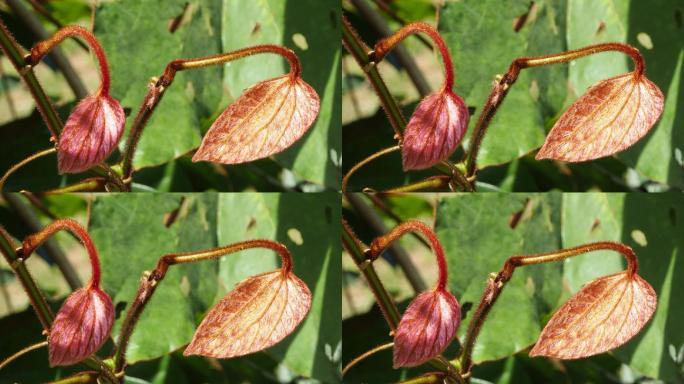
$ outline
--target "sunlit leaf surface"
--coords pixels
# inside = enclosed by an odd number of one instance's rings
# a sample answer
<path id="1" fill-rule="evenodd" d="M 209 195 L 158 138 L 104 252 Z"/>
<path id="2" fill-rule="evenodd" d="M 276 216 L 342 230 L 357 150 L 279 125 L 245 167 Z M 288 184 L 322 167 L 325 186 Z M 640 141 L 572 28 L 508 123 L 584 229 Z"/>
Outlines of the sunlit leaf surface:
<path id="1" fill-rule="evenodd" d="M 585 161 L 607 156 L 628 148 L 649 132 L 662 113 L 664 100 L 663 95 L 659 88 L 644 76 L 637 77 L 634 73 L 628 73 L 623 75 L 599 82 L 591 88 L 564 113 L 551 130 L 543 146 L 536 156 L 537 159 L 553 159 L 572 162 Z"/>
<path id="2" fill-rule="evenodd" d="M 545 356 L 566 359 L 582 358 L 605 352 L 618 347 L 625 343 L 641 330 L 655 312 L 657 299 L 655 291 L 640 275 L 622 272 L 594 280 L 584 287 L 557 311 L 543 330 L 537 343 L 530 352 L 530 356 Z"/>

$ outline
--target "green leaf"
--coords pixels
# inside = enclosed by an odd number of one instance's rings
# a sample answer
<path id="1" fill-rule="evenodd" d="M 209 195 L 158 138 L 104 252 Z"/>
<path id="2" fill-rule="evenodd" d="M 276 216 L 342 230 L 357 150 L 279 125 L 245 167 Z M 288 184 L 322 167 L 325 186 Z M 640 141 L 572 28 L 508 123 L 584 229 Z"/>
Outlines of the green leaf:
<path id="1" fill-rule="evenodd" d="M 302 78 L 315 89 L 321 98 L 321 109 L 317 120 L 304 137 L 287 150 L 275 157 L 278 162 L 304 179 L 334 188 L 339 185 L 340 175 L 338 158 L 341 153 L 341 100 L 339 24 L 340 10 L 339 2 L 334 0 L 273 0 L 257 1 L 223 0 L 222 41 L 224 50 L 229 51 L 259 44 L 277 44 L 284 45 L 294 50 L 301 62 L 303 70 Z M 237 98 L 244 90 L 257 82 L 286 73 L 289 69 L 286 62 L 278 55 L 258 55 L 233 62 L 226 66 L 224 80 L 233 98 Z M 301 44 L 302 36 L 306 44 Z"/>
<path id="2" fill-rule="evenodd" d="M 326 345 L 333 349 L 341 342 L 341 330 L 339 324 L 341 317 L 341 308 L 339 304 L 341 266 L 337 258 L 341 251 L 338 234 L 340 218 L 339 195 L 334 193 L 321 193 L 313 199 L 306 195 L 298 194 L 223 194 L 219 196 L 218 238 L 221 245 L 249 238 L 270 238 L 285 244 L 292 252 L 294 271 L 311 289 L 313 296 L 311 311 L 302 324 L 287 338 L 265 352 L 296 373 L 326 382 L 339 382 L 338 364 L 330 361 L 325 353 Z M 221 259 L 219 275 L 225 290 L 229 290 L 241 280 L 251 275 L 274 269 L 280 263 L 272 251 L 254 249 Z"/>
<path id="3" fill-rule="evenodd" d="M 95 33 L 107 53 L 112 79 L 112 96 L 121 101 L 122 106 L 131 110 L 127 120 L 128 131 L 147 91 L 146 87 L 152 76 L 160 76 L 168 62 L 175 59 L 211 55 L 221 51 L 220 32 L 220 5 L 211 0 L 171 0 L 163 2 L 155 1 L 120 0 L 101 4 L 97 10 L 95 20 Z M 215 112 L 223 91 L 218 80 L 222 77 L 222 67 L 213 67 L 200 70 L 180 72 L 169 88 L 146 127 L 134 158 L 134 167 L 139 168 L 163 164 L 186 153 L 199 146 L 201 123 Z M 184 13 L 183 21 L 173 34 L 168 28 L 168 21 Z M 125 137 L 120 144 L 120 148 L 124 147 Z M 184 15 L 185 3 L 189 5 Z"/>
<path id="4" fill-rule="evenodd" d="M 217 246 L 216 223 L 217 194 L 199 194 L 184 196 L 173 194 L 146 194 L 99 196 L 94 201 L 91 214 L 90 233 L 100 254 L 103 273 L 103 288 L 112 296 L 115 307 L 129 308 L 137 290 L 143 272 L 152 270 L 161 256 L 167 253 L 199 250 Z M 204 262 L 172 267 L 148 304 L 130 341 L 127 358 L 130 363 L 156 358 L 180 348 L 191 340 L 198 320 L 213 302 L 217 291 L 215 280 L 218 267 L 218 261 Z M 115 341 L 125 316 L 123 312 L 116 320 L 113 331 Z M 178 214 L 171 223 L 172 214 Z"/>
<path id="5" fill-rule="evenodd" d="M 684 199 L 681 195 L 671 194 L 648 195 L 644 194 L 588 194 L 574 195 L 570 194 L 563 197 L 563 247 L 569 247 L 597 240 L 616 240 L 631 246 L 639 259 L 639 274 L 652 285 L 658 295 L 658 306 L 654 317 L 640 333 L 626 345 L 615 351 L 617 357 L 645 375 L 667 381 L 675 381 L 681 378 L 678 368 L 671 360 L 667 351 L 669 344 L 677 346 L 684 344 L 684 330 L 679 325 L 684 314 L 684 309 L 677 303 L 677 295 L 684 291 L 684 270 L 680 262 L 684 248 L 682 221 L 684 217 Z M 565 261 L 564 278 L 569 281 L 571 286 L 587 282 L 597 276 L 623 269 L 624 262 L 619 255 L 612 255 L 593 253 Z M 595 218 L 600 218 L 600 223 L 595 225 Z"/>
<path id="6" fill-rule="evenodd" d="M 482 194 L 442 199 L 438 205 L 436 230 L 447 256 L 449 272 L 449 286 L 464 308 L 470 308 L 463 318 L 459 333 L 462 341 L 468 324 L 484 290 L 487 277 L 490 273 L 499 271 L 508 257 L 515 255 L 550 251 L 560 248 L 560 214 L 561 194 L 545 194 L 514 195 L 506 194 Z M 494 306 L 477 340 L 473 355 L 474 363 L 506 357 L 534 343 L 541 331 L 542 320 L 557 304 L 561 289 L 561 264 L 555 263 L 517 270 Z M 511 226 L 513 217 L 520 217 L 516 224 Z"/>
<path id="7" fill-rule="evenodd" d="M 565 50 L 565 1 L 536 1 L 530 9 L 530 2 L 525 0 L 509 1 L 504 7 L 498 0 L 485 0 L 475 2 L 447 1 L 441 9 L 439 17 L 439 29 L 448 45 L 455 65 L 456 81 L 456 92 L 465 98 L 467 105 L 476 107 L 475 116 L 471 116 L 466 144 L 489 92 L 495 76 L 504 73 L 516 57 L 549 54 Z M 478 155 L 478 168 L 509 162 L 541 146 L 544 140 L 547 121 L 553 118 L 561 108 L 566 95 L 566 64 L 547 67 L 523 70 L 491 123 Z M 513 27 L 515 19 L 531 11 L 520 31 L 516 32 Z"/>

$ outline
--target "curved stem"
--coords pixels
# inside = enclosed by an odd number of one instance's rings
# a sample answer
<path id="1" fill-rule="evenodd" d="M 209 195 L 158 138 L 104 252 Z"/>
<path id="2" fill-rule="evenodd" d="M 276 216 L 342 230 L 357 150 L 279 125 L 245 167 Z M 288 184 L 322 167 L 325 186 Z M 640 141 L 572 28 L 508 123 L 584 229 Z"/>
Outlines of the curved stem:
<path id="1" fill-rule="evenodd" d="M 160 79 L 160 84 L 167 86 L 171 84 L 177 71 L 200 68 L 215 65 L 220 65 L 232 61 L 257 54 L 268 53 L 272 53 L 277 54 L 287 59 L 290 64 L 290 75 L 294 78 L 301 76 L 301 64 L 296 54 L 290 49 L 282 46 L 265 44 L 249 47 L 226 53 L 197 58 L 174 60 L 169 63 Z"/>
<path id="2" fill-rule="evenodd" d="M 386 193 L 399 193 L 418 192 L 431 189 L 435 189 L 448 188 L 451 179 L 447 176 L 433 176 L 426 179 L 395 188 L 391 188 L 384 191 Z"/>
<path id="3" fill-rule="evenodd" d="M 273 250 L 280 256 L 282 261 L 281 270 L 284 275 L 290 273 L 292 268 L 292 260 L 290 252 L 283 244 L 270 240 L 256 239 L 258 240 L 250 240 L 212 249 L 192 252 L 169 254 L 163 256 L 159 259 L 156 267 L 152 272 L 144 274 L 135 298 L 122 324 L 114 358 L 114 372 L 118 374 L 122 372 L 126 364 L 125 357 L 128 343 L 141 314 L 154 293 L 159 282 L 163 280 L 170 265 L 189 263 L 214 259 L 229 254 L 252 248 L 265 248 Z"/>
<path id="4" fill-rule="evenodd" d="M 61 219 L 51 223 L 39 232 L 25 238 L 22 245 L 22 258 L 27 259 L 35 249 L 36 249 L 55 233 L 61 230 L 66 230 L 72 233 L 78 237 L 83 245 L 86 249 L 91 263 L 92 275 L 90 285 L 97 288 L 100 284 L 101 276 L 100 264 L 98 255 L 92 240 L 86 230 L 77 222 L 71 219 Z"/>
<path id="5" fill-rule="evenodd" d="M 12 166 L 0 179 L 0 192 L 2 192 L 5 184 L 8 178 L 19 169 L 34 160 L 56 152 L 56 148 L 52 148 L 46 149 L 36 153 L 22 160 L 18 163 Z"/>
<path id="6" fill-rule="evenodd" d="M 101 177 L 94 177 L 81 180 L 73 184 L 64 187 L 52 189 L 40 193 L 44 196 L 53 195 L 59 195 L 67 193 L 84 192 L 101 192 L 106 190 L 107 180 Z"/>
<path id="7" fill-rule="evenodd" d="M 42 292 L 37 286 L 24 263 L 24 259 L 18 254 L 17 249 L 21 249 L 14 241 L 8 232 L 0 224 L 0 253 L 2 253 L 6 260 L 13 270 L 21 283 L 38 318 L 45 332 L 49 331 L 54 315 Z"/>
<path id="8" fill-rule="evenodd" d="M 346 173 L 342 180 L 341 188 L 342 194 L 346 193 L 346 190 L 349 179 L 354 173 L 367 164 L 380 157 L 387 154 L 398 151 L 401 149 L 400 145 L 396 145 L 391 147 L 383 149 L 379 151 L 372 154 L 355 165 Z"/>
<path id="9" fill-rule="evenodd" d="M 44 341 L 31 345 L 21 350 L 10 356 L 1 362 L 0 363 L 0 371 L 9 364 L 18 358 L 32 351 L 39 349 L 48 345 L 48 341 Z"/>
<path id="10" fill-rule="evenodd" d="M 259 248 L 266 248 L 275 251 L 280 257 L 282 262 L 281 269 L 284 275 L 290 273 L 292 269 L 292 260 L 290 252 L 285 245 L 271 240 L 259 239 L 240 242 L 222 247 L 202 251 L 168 254 L 160 258 L 154 272 L 155 274 L 154 278 L 158 280 L 163 279 L 170 265 L 189 263 L 214 259 L 224 255 L 241 251 L 246 249 Z"/>
<path id="11" fill-rule="evenodd" d="M 420 232 L 427 238 L 431 245 L 433 251 L 437 260 L 439 274 L 437 283 L 435 289 L 441 291 L 446 289 L 448 274 L 446 261 L 444 251 L 439 240 L 433 230 L 421 221 L 415 220 L 408 220 L 398 225 L 385 235 L 374 239 L 370 245 L 370 256 L 372 260 L 377 259 L 393 242 L 397 240 L 406 233 L 411 232 Z"/>
<path id="12" fill-rule="evenodd" d="M 400 315 L 397 307 L 392 298 L 385 288 L 378 276 L 372 264 L 367 257 L 369 250 L 358 238 L 347 222 L 343 218 L 342 223 L 342 244 L 357 265 L 360 271 L 364 276 L 372 293 L 373 293 L 380 309 L 393 335 L 400 321 Z"/>
<path id="13" fill-rule="evenodd" d="M 46 125 L 54 141 L 58 138 L 63 126 L 62 122 L 50 100 L 41 86 L 38 82 L 30 66 L 27 66 L 24 60 L 23 50 L 16 42 L 4 23 L 0 19 L 0 48 L 3 51 L 27 86 Z"/>
<path id="14" fill-rule="evenodd" d="M 370 48 L 362 41 L 345 16 L 342 16 L 343 45 L 356 61 L 363 70 L 375 91 L 395 133 L 395 138 L 401 142 L 402 136 L 402 131 L 406 126 L 407 122 L 396 101 L 392 96 L 374 64 L 373 65 L 369 59 Z"/>
<path id="15" fill-rule="evenodd" d="M 381 40 L 374 46 L 374 51 L 369 54 L 371 62 L 379 63 L 393 48 L 408 36 L 412 34 L 416 34 L 422 32 L 428 35 L 433 41 L 440 52 L 443 61 L 444 69 L 444 88 L 448 90 L 452 90 L 454 82 L 454 75 L 453 64 L 446 44 L 439 33 L 429 24 L 422 22 L 417 22 L 406 25 L 387 38 Z"/>
<path id="16" fill-rule="evenodd" d="M 470 323 L 467 332 L 461 355 L 461 365 L 466 373 L 472 369 L 472 353 L 476 339 L 489 312 L 501 293 L 506 284 L 511 278 L 516 267 L 559 261 L 589 252 L 600 250 L 612 250 L 621 253 L 627 261 L 627 272 L 633 275 L 637 273 L 638 263 L 636 256 L 630 247 L 620 243 L 606 241 L 587 244 L 571 248 L 556 251 L 520 256 L 513 256 L 507 259 L 502 269 L 498 274 L 490 276 L 480 302 Z"/>
<path id="17" fill-rule="evenodd" d="M 86 372 L 81 372 L 61 379 L 49 382 L 48 384 L 81 384 L 98 383 L 97 379 L 99 378 L 99 373 L 95 371 L 84 371 Z"/>
<path id="18" fill-rule="evenodd" d="M 376 347 L 362 354 L 355 358 L 346 365 L 341 372 L 343 377 L 347 373 L 349 369 L 350 369 L 360 362 L 372 355 L 376 353 L 393 347 L 395 342 L 391 342 Z"/>
<path id="19" fill-rule="evenodd" d="M 583 57 L 602 52 L 613 51 L 621 52 L 627 54 L 633 60 L 635 67 L 634 72 L 636 77 L 641 77 L 645 70 L 645 65 L 644 60 L 638 49 L 627 44 L 622 43 L 612 42 L 593 45 L 574 50 L 567 51 L 555 54 L 539 56 L 517 58 L 511 64 L 508 71 L 507 76 L 517 77 L 518 73 L 521 69 L 555 64 L 568 62 Z"/>
<path id="20" fill-rule="evenodd" d="M 46 54 L 65 39 L 74 36 L 78 36 L 84 39 L 91 48 L 98 61 L 102 79 L 100 91 L 106 95 L 109 95 L 110 86 L 111 82 L 108 65 L 104 51 L 99 42 L 91 32 L 84 28 L 79 26 L 68 26 L 59 30 L 49 38 L 38 43 L 31 49 L 30 55 L 26 59 L 27 64 L 34 66 L 39 63 Z"/>
<path id="21" fill-rule="evenodd" d="M 642 76 L 645 70 L 645 64 L 643 58 L 637 49 L 629 45 L 621 43 L 604 43 L 550 55 L 531 57 L 523 57 L 515 59 L 510 65 L 507 73 L 498 80 L 494 85 L 479 117 L 470 140 L 466 161 L 466 175 L 469 179 L 474 176 L 477 170 L 477 156 L 487 129 L 492 119 L 511 87 L 517 79 L 521 69 L 567 62 L 586 56 L 607 51 L 618 51 L 629 55 L 635 65 L 634 74 L 638 77 Z"/>

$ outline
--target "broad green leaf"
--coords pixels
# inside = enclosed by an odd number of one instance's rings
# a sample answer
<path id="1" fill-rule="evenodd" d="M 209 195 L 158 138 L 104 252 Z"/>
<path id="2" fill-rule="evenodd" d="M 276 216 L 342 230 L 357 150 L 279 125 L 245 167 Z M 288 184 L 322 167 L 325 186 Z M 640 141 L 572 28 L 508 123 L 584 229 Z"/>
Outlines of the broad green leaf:
<path id="1" fill-rule="evenodd" d="M 258 1 L 224 0 L 222 12 L 222 41 L 224 52 L 259 44 L 281 44 L 293 49 L 301 61 L 303 79 L 315 89 L 321 98 L 321 109 L 317 120 L 305 136 L 291 147 L 275 157 L 277 161 L 304 179 L 333 188 L 338 187 L 340 176 L 338 159 L 341 153 L 340 123 L 341 119 L 340 45 L 339 40 L 340 33 L 339 20 L 341 9 L 338 1 L 332 0 L 270 0 Z M 227 64 L 224 73 L 224 81 L 233 98 L 237 98 L 247 88 L 259 81 L 278 76 L 289 71 L 288 63 L 277 55 L 265 54 L 246 58 Z"/>
<path id="2" fill-rule="evenodd" d="M 100 4 L 96 12 L 95 23 L 95 33 L 106 51 L 112 78 L 112 96 L 121 101 L 123 107 L 131 111 L 127 119 L 127 130 L 131 125 L 146 92 L 151 77 L 161 75 L 167 63 L 173 59 L 206 56 L 221 52 L 220 30 L 220 5 L 211 0 L 171 0 L 162 2 L 150 0 L 119 0 Z M 163 164 L 198 147 L 201 139 L 200 130 L 203 121 L 215 112 L 223 91 L 219 81 L 222 75 L 222 67 L 212 67 L 198 70 L 180 72 L 168 89 L 146 127 L 134 159 L 134 167 L 139 168 Z M 183 21 L 175 32 L 170 32 L 168 23 L 174 18 L 183 14 Z M 120 150 L 124 146 L 125 138 L 120 141 Z M 186 2 L 189 6 L 184 12 Z"/>
<path id="3" fill-rule="evenodd" d="M 619 241 L 631 246 L 639 259 L 639 274 L 654 287 L 658 295 L 658 306 L 654 317 L 636 337 L 615 352 L 617 357 L 643 374 L 670 382 L 678 380 L 680 374 L 668 354 L 669 345 L 679 346 L 684 344 L 684 330 L 679 325 L 684 314 L 684 308 L 676 304 L 677 298 L 684 290 L 683 269 L 680 262 L 684 248 L 682 221 L 684 214 L 684 198 L 675 194 L 648 195 L 644 194 L 619 194 L 615 195 L 583 194 L 563 196 L 563 247 L 569 247 L 601 239 Z M 605 274 L 623 269 L 624 263 L 619 255 L 590 254 L 565 262 L 564 276 L 572 285 L 588 281 L 596 277 L 597 273 Z M 594 225 L 594 219 L 600 217 L 600 224 Z M 612 261 L 602 262 L 605 257 L 610 257 Z M 607 264 L 613 262 L 612 271 Z M 595 231 L 601 231 L 602 235 L 597 235 Z"/>
<path id="4" fill-rule="evenodd" d="M 442 199 L 438 205 L 436 230 L 447 256 L 449 271 L 449 287 L 465 308 L 469 303 L 471 307 L 464 317 L 459 332 L 462 341 L 475 308 L 478 304 L 490 273 L 499 271 L 508 257 L 515 255 L 550 251 L 560 248 L 560 214 L 561 194 L 532 194 L 528 195 L 494 194 L 479 194 Z M 487 319 L 475 346 L 473 358 L 476 363 L 506 357 L 534 343 L 541 331 L 542 319 L 556 307 L 561 290 L 561 265 L 557 263 L 548 264 L 518 269 L 502 293 Z M 515 225 L 511 226 L 511 219 L 519 214 L 519 219 Z"/>
<path id="5" fill-rule="evenodd" d="M 103 271 L 103 288 L 112 296 L 114 305 L 118 310 L 123 305 L 127 311 L 135 295 L 143 272 L 152 270 L 161 256 L 168 253 L 199 250 L 217 246 L 216 224 L 217 194 L 199 194 L 184 196 L 173 194 L 146 194 L 98 196 L 93 203 L 89 230 L 99 252 Z M 127 358 L 130 363 L 156 358 L 180 348 L 190 341 L 199 318 L 213 303 L 217 289 L 215 279 L 218 267 L 217 260 L 171 267 L 144 311 L 129 344 Z M 113 332 L 116 341 L 125 313 L 116 318 Z M 177 209 L 175 220 L 170 221 L 170 215 Z"/>
<path id="6" fill-rule="evenodd" d="M 455 65 L 456 83 L 456 92 L 465 98 L 467 105 L 477 109 L 471 119 L 466 139 L 466 146 L 483 105 L 491 90 L 492 82 L 497 74 L 505 73 L 513 59 L 521 56 L 544 55 L 565 50 L 565 1 L 536 1 L 530 9 L 530 2 L 522 0 L 510 1 L 504 6 L 497 0 L 477 1 L 448 1 L 441 8 L 439 19 L 439 29 L 448 44 Z M 489 128 L 478 155 L 478 168 L 509 162 L 541 146 L 544 140 L 546 123 L 561 110 L 566 94 L 566 65 L 558 65 L 548 67 L 523 70 L 498 111 Z M 529 12 L 522 29 L 516 32 L 513 27 L 515 19 Z"/>
<path id="7" fill-rule="evenodd" d="M 646 75 L 661 88 L 666 100 L 663 115 L 650 134 L 628 150 L 617 156 L 646 177 L 681 188 L 684 184 L 684 173 L 681 162 L 681 154 L 684 149 L 684 135 L 676 127 L 681 126 L 681 113 L 677 114 L 677 107 L 684 104 L 684 95 L 681 86 L 684 57 L 684 42 L 676 38 L 681 32 L 681 10 L 676 10 L 681 3 L 675 0 L 661 0 L 655 4 L 609 0 L 592 1 L 580 0 L 570 0 L 568 4 L 568 48 L 573 49 L 592 44 L 612 41 L 625 42 L 638 48 L 646 61 Z M 569 81 L 576 94 L 581 95 L 592 83 L 632 69 L 633 65 L 628 57 L 619 53 L 605 53 L 578 60 L 569 68 Z M 681 152 L 677 161 L 677 151 Z"/>
<path id="8" fill-rule="evenodd" d="M 341 308 L 339 304 L 341 267 L 336 255 L 342 253 L 338 238 L 340 217 L 338 193 L 322 193 L 313 197 L 301 194 L 223 194 L 219 196 L 218 223 L 218 240 L 222 245 L 248 238 L 270 238 L 285 244 L 292 253 L 295 274 L 309 286 L 313 295 L 311 310 L 301 325 L 287 338 L 265 352 L 299 374 L 326 382 L 339 382 L 337 363 L 331 362 L 325 353 L 326 345 L 334 350 L 341 341 L 341 330 L 339 324 L 341 317 Z M 266 250 L 250 250 L 221 259 L 219 275 L 225 291 L 232 289 L 239 281 L 251 275 L 271 270 L 281 264 L 273 252 Z"/>

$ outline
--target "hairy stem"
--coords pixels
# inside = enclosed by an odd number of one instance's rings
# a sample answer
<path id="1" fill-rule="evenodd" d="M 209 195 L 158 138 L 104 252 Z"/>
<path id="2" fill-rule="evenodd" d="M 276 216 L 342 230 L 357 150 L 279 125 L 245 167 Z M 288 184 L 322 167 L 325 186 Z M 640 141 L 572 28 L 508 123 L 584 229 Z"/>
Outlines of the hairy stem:
<path id="1" fill-rule="evenodd" d="M 52 136 L 52 140 L 56 141 L 63 126 L 62 122 L 53 105 L 36 78 L 30 66 L 27 66 L 24 60 L 24 56 L 23 49 L 17 44 L 4 23 L 0 19 L 0 47 L 14 67 L 27 86 L 46 125 Z"/>
<path id="2" fill-rule="evenodd" d="M 523 57 L 515 59 L 510 65 L 507 73 L 494 84 L 491 92 L 480 114 L 473 132 L 466 157 L 466 176 L 471 179 L 477 171 L 477 157 L 488 126 L 511 87 L 517 79 L 521 69 L 568 62 L 585 56 L 608 51 L 618 51 L 629 55 L 635 64 L 634 75 L 638 77 L 642 76 L 645 70 L 644 59 L 636 48 L 622 43 L 604 43 L 550 55 L 531 57 Z"/>
<path id="3" fill-rule="evenodd" d="M 257 45 L 226 53 L 197 58 L 183 59 L 174 60 L 168 63 L 164 72 L 160 79 L 160 83 L 165 86 L 169 86 L 172 83 L 177 71 L 201 68 L 209 66 L 224 64 L 231 61 L 258 54 L 269 53 L 277 54 L 287 59 L 290 64 L 290 75 L 294 78 L 301 76 L 301 65 L 299 59 L 293 51 L 285 47 L 277 45 Z"/>
<path id="4" fill-rule="evenodd" d="M 72 233 L 78 237 L 85 248 L 88 254 L 91 263 L 92 273 L 90 284 L 91 287 L 99 288 L 101 277 L 101 272 L 99 258 L 92 240 L 86 230 L 77 222 L 71 219 L 61 219 L 51 223 L 39 232 L 29 236 L 24 239 L 22 247 L 22 257 L 26 259 L 30 256 L 33 251 L 39 247 L 53 235 L 60 230 L 66 230 Z"/>
<path id="5" fill-rule="evenodd" d="M 45 298 L 42 292 L 37 286 L 25 265 L 24 260 L 17 251 L 21 249 L 13 240 L 9 234 L 0 224 L 0 250 L 8 263 L 14 271 L 22 285 L 37 316 L 45 332 L 49 331 L 54 315 Z"/>
<path id="6" fill-rule="evenodd" d="M 159 260 L 156 267 L 152 272 L 144 274 L 135 298 L 125 318 L 121 328 L 114 358 L 114 371 L 118 374 L 122 374 L 126 364 L 125 356 L 128 343 L 142 312 L 156 290 L 158 283 L 163 280 L 170 265 L 189 263 L 210 260 L 247 249 L 258 248 L 266 248 L 275 251 L 282 258 L 281 270 L 284 275 L 290 273 L 292 268 L 292 260 L 288 249 L 283 245 L 275 241 L 258 239 L 250 240 L 212 249 L 192 252 L 169 254 L 162 256 Z"/>
<path id="7" fill-rule="evenodd" d="M 363 360 L 376 353 L 384 350 L 392 348 L 394 346 L 394 342 L 390 342 L 376 347 L 368 351 L 367 351 L 355 358 L 346 365 L 341 372 L 343 376 L 353 367 Z"/>
<path id="8" fill-rule="evenodd" d="M 394 130 L 396 139 L 401 141 L 403 129 L 406 127 L 407 122 L 396 101 L 395 101 L 381 77 L 376 67 L 370 61 L 369 56 L 370 48 L 362 41 L 345 16 L 343 16 L 342 31 L 343 45 L 356 61 L 363 70 L 379 98 L 381 104 Z"/>
<path id="9" fill-rule="evenodd" d="M 612 242 L 596 242 L 575 247 L 556 251 L 519 256 L 513 256 L 507 259 L 503 267 L 498 274 L 490 276 L 480 302 L 469 325 L 460 358 L 464 372 L 469 373 L 472 367 L 472 353 L 476 339 L 491 309 L 502 292 L 505 285 L 511 278 L 516 267 L 559 261 L 589 252 L 600 250 L 612 250 L 621 253 L 627 261 L 627 271 L 631 274 L 636 274 L 638 269 L 638 262 L 636 256 L 630 247 L 620 243 Z"/>
<path id="10" fill-rule="evenodd" d="M 355 234 L 347 222 L 343 218 L 342 223 L 342 242 L 344 247 L 352 258 L 365 278 L 371 291 L 375 297 L 392 334 L 395 332 L 400 320 L 400 315 L 396 305 L 380 280 L 369 258 L 367 258 L 367 253 L 370 249 L 362 243 Z"/>
<path id="11" fill-rule="evenodd" d="M 111 82 L 108 64 L 106 58 L 104 51 L 99 42 L 91 32 L 84 28 L 79 26 L 68 26 L 59 30 L 49 38 L 38 43 L 31 49 L 30 56 L 26 57 L 26 63 L 32 66 L 37 65 L 48 52 L 59 44 L 65 39 L 69 37 L 78 36 L 84 39 L 91 48 L 98 61 L 101 74 L 101 81 L 100 92 L 108 96 Z"/>
<path id="12" fill-rule="evenodd" d="M 444 89 L 452 90 L 454 82 L 454 77 L 453 64 L 446 44 L 439 33 L 429 24 L 421 22 L 414 22 L 403 27 L 390 36 L 376 43 L 374 50 L 369 56 L 372 62 L 378 63 L 398 44 L 408 36 L 412 34 L 416 34 L 421 32 L 426 34 L 433 40 L 441 55 L 444 67 Z"/>
<path id="13" fill-rule="evenodd" d="M 436 258 L 439 272 L 438 279 L 435 289 L 442 291 L 446 289 L 448 276 L 447 267 L 444 251 L 439 240 L 433 230 L 421 221 L 415 220 L 409 220 L 401 223 L 395 227 L 387 234 L 374 239 L 370 246 L 370 256 L 372 260 L 376 259 L 395 241 L 408 232 L 420 232 L 427 238 L 430 243 Z"/>

